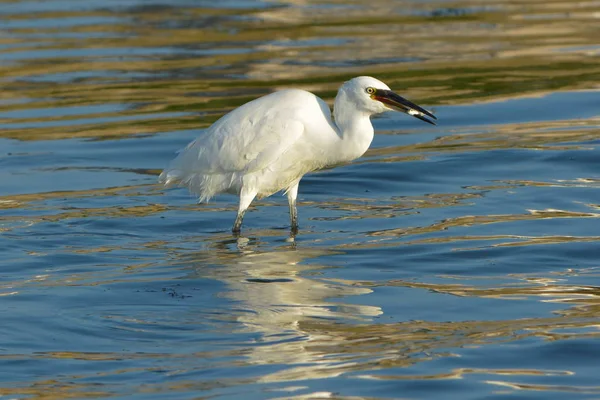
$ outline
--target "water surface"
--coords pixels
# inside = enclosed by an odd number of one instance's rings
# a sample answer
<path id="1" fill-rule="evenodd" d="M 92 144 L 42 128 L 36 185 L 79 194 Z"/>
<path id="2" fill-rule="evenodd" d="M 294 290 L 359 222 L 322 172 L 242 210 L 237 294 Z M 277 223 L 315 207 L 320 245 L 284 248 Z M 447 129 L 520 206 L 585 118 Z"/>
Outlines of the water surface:
<path id="1" fill-rule="evenodd" d="M 0 396 L 18 399 L 84 398 L 179 399 L 216 398 L 459 399 L 590 399 L 598 396 L 600 272 L 598 261 L 600 86 L 599 3 L 594 1 L 298 1 L 174 1 L 154 4 L 141 1 L 4 1 L 0 1 L 0 312 Z M 339 84 L 361 73 L 376 76 L 407 97 L 434 110 L 440 121 L 437 128 L 393 112 L 373 120 L 377 134 L 369 153 L 352 163 L 304 177 L 299 194 L 300 235 L 290 242 L 286 199 L 278 195 L 256 202 L 246 216 L 243 237 L 234 239 L 229 231 L 237 209 L 235 197 L 223 196 L 201 206 L 184 190 L 164 190 L 156 184 L 157 175 L 178 150 L 228 110 L 279 88 L 298 87 L 313 91 L 331 103 Z"/>

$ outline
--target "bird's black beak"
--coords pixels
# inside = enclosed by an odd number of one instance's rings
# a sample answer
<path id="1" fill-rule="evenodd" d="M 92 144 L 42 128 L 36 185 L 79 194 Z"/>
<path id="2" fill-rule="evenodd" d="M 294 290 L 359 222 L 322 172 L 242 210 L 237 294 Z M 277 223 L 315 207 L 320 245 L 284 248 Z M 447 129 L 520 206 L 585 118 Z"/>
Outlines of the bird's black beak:
<path id="1" fill-rule="evenodd" d="M 408 114 L 432 125 L 436 125 L 436 123 L 427 117 L 437 120 L 437 118 L 430 112 L 404 98 L 390 90 L 377 89 L 373 95 L 373 98 L 397 110 Z"/>

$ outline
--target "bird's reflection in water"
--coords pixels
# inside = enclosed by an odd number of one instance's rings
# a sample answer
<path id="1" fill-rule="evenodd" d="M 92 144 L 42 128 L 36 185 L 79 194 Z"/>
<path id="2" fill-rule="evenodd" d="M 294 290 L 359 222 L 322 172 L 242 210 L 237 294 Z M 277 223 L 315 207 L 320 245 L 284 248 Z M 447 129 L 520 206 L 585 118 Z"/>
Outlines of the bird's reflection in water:
<path id="1" fill-rule="evenodd" d="M 282 240 L 282 244 L 264 243 L 262 239 L 222 237 L 213 242 L 209 249 L 196 254 L 196 274 L 225 282 L 227 289 L 221 295 L 238 303 L 233 312 L 239 325 L 238 331 L 260 333 L 260 338 L 249 347 L 247 355 L 252 363 L 271 364 L 311 364 L 323 367 L 322 355 L 310 350 L 311 343 L 323 340 L 324 332 L 308 331 L 302 328 L 303 322 L 313 321 L 346 322 L 365 322 L 382 313 L 380 307 L 343 303 L 343 297 L 370 294 L 372 290 L 347 282 L 341 283 L 329 281 L 322 276 L 323 272 L 335 267 L 322 265 L 316 262 L 320 257 L 335 255 L 335 251 L 293 243 Z M 265 236 L 257 234 L 261 238 Z"/>

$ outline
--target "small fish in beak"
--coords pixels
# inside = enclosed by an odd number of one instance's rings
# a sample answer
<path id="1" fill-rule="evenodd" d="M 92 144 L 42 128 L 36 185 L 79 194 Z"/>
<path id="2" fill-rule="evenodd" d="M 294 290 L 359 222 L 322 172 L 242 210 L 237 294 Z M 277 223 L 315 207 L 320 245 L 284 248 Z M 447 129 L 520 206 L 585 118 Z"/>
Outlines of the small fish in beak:
<path id="1" fill-rule="evenodd" d="M 408 114 L 430 124 L 435 125 L 437 124 L 432 120 L 437 120 L 437 117 L 430 112 L 395 93 L 392 90 L 376 89 L 375 93 L 371 97 L 397 110 Z"/>

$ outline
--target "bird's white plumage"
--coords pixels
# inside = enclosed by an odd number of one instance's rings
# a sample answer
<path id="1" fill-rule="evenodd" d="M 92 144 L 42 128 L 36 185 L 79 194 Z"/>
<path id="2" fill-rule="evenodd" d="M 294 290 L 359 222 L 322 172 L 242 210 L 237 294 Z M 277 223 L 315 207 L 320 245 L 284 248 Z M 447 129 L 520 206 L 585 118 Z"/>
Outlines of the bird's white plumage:
<path id="1" fill-rule="evenodd" d="M 329 138 L 335 132 L 326 103 L 311 93 L 300 90 L 293 89 L 278 91 L 250 102 L 234 110 L 217 121 L 199 137 L 187 146 L 161 175 L 161 180 L 167 184 L 180 183 L 199 195 L 202 202 L 221 192 L 239 193 L 243 185 L 256 188 L 258 197 L 264 197 L 282 189 L 287 189 L 289 184 L 307 172 L 323 166 L 327 158 L 323 148 Z"/>
<path id="2" fill-rule="evenodd" d="M 367 93 L 366 88 L 390 90 L 384 83 L 372 77 L 357 77 L 347 82 L 340 88 L 334 104 L 334 123 L 328 105 L 318 97 L 304 90 L 291 89 L 275 92 L 245 104 L 222 117 L 185 148 L 179 154 L 161 174 L 159 180 L 167 186 L 175 184 L 187 187 L 204 201 L 219 193 L 231 193 L 240 195 L 240 207 L 234 230 L 239 229 L 244 211 L 255 197 L 264 197 L 281 190 L 288 192 L 293 226 L 295 222 L 295 202 L 299 181 L 304 174 L 331 165 L 351 160 L 361 156 L 368 148 L 373 138 L 373 130 L 369 116 L 391 109 Z"/>

